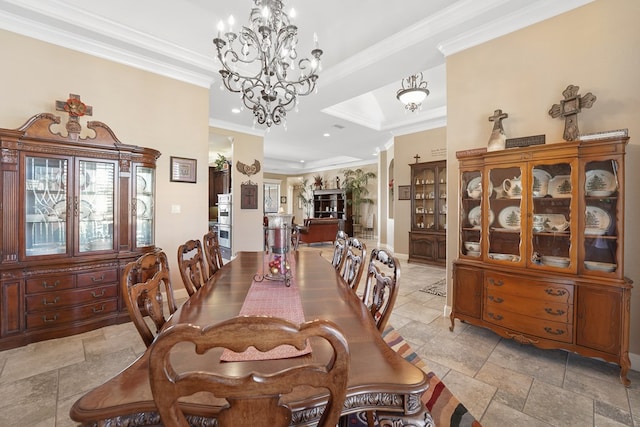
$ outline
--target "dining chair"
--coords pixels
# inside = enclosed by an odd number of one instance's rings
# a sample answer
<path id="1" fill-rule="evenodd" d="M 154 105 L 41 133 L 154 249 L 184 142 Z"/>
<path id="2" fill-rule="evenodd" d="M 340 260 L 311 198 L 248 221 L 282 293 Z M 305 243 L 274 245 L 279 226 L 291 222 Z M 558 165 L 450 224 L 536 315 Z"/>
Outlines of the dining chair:
<path id="1" fill-rule="evenodd" d="M 292 418 L 292 410 L 280 399 L 300 387 L 314 387 L 329 395 L 318 425 L 323 427 L 336 426 L 342 410 L 346 394 L 350 356 L 347 340 L 332 321 L 317 319 L 298 326 L 281 318 L 261 317 L 236 317 L 220 323 L 203 327 L 185 323 L 172 325 L 161 333 L 149 350 L 149 372 L 152 395 L 164 426 L 189 427 L 188 423 L 177 399 L 200 392 L 208 392 L 221 399 L 226 399 L 227 403 L 217 415 L 218 427 L 252 426 L 265 427 L 289 426 Z M 177 371 L 172 363 L 179 359 L 179 353 L 171 351 L 174 346 L 185 342 L 193 343 L 192 351 L 202 355 L 212 349 L 227 349 L 240 354 L 251 346 L 262 352 L 287 344 L 303 350 L 309 341 L 318 351 L 318 355 L 308 359 L 301 359 L 295 366 L 273 372 L 273 361 L 250 361 L 249 369 L 241 369 L 246 372 L 233 375 L 228 373 L 222 374 L 211 371 L 182 369 Z M 319 339 L 326 341 L 330 346 L 325 346 Z M 325 347 L 332 351 L 325 355 Z"/>
<path id="2" fill-rule="evenodd" d="M 210 277 L 214 275 L 223 265 L 223 261 L 218 239 L 216 233 L 211 230 L 203 236 L 203 249 L 205 256 L 208 268 L 208 276 Z"/>
<path id="3" fill-rule="evenodd" d="M 351 289 L 355 292 L 357 291 L 364 269 L 367 251 L 365 243 L 355 237 L 351 237 L 347 239 L 346 248 L 346 253 L 344 257 L 343 265 L 341 275 Z"/>
<path id="4" fill-rule="evenodd" d="M 344 231 L 340 230 L 339 229 L 334 240 L 334 249 L 332 259 L 332 264 L 335 269 L 339 272 L 341 271 L 344 261 L 347 247 L 347 241 L 349 237 Z"/>
<path id="5" fill-rule="evenodd" d="M 168 314 L 172 315 L 177 309 L 170 280 L 170 275 L 167 256 L 162 250 L 142 255 L 138 259 L 127 264 L 124 269 L 121 281 L 121 291 L 129 314 L 131 319 L 147 347 L 149 347 L 166 321 L 165 314 L 165 307 L 163 301 L 163 293 L 166 295 Z M 145 320 L 146 317 L 150 318 L 155 328 L 155 332 Z"/>
<path id="6" fill-rule="evenodd" d="M 185 287 L 190 297 L 194 294 L 201 286 L 205 284 L 208 279 L 208 275 L 205 266 L 202 244 L 199 240 L 189 240 L 178 247 L 177 254 L 179 270 Z"/>
<path id="7" fill-rule="evenodd" d="M 362 301 L 370 312 L 374 320 L 379 331 L 382 333 L 388 321 L 397 297 L 401 270 L 399 261 L 392 253 L 384 249 L 376 248 L 371 251 Z"/>

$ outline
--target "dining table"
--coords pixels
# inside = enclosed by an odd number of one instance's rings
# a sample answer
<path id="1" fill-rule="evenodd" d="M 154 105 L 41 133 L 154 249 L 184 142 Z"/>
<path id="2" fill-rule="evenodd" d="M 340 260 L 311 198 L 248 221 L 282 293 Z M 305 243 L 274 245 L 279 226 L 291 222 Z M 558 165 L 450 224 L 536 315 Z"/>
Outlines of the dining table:
<path id="1" fill-rule="evenodd" d="M 271 286 L 276 300 L 279 290 L 292 288 L 299 296 L 304 321 L 326 319 L 335 323 L 348 341 L 350 357 L 347 391 L 342 411 L 343 415 L 375 410 L 381 426 L 435 426 L 433 419 L 421 400 L 422 395 L 429 388 L 426 373 L 404 359 L 386 344 L 376 326 L 370 313 L 357 295 L 346 284 L 334 267 L 316 251 L 293 251 L 285 256 L 292 278 L 290 286 L 269 279 L 268 253 L 262 252 L 239 252 L 236 257 L 221 268 L 168 319 L 163 329 L 179 323 L 188 323 L 205 327 L 245 314 L 247 294 L 263 286 Z M 83 426 L 156 426 L 162 424 L 154 402 L 149 379 L 149 349 L 129 366 L 108 381 L 88 392 L 77 400 L 70 410 L 70 418 Z M 172 356 L 175 364 L 191 370 L 212 370 L 230 375 L 245 374 L 255 369 L 259 362 L 261 369 L 272 369 L 276 371 L 297 365 L 310 358 L 320 360 L 330 353 L 321 345 L 312 345 L 310 355 L 258 361 L 244 360 L 221 361 L 220 354 L 197 355 L 192 351 L 178 351 Z M 326 391 L 309 389 L 298 390 L 283 397 L 283 401 L 293 409 L 292 426 L 316 425 L 326 402 Z M 227 401 L 205 393 L 198 393 L 181 400 L 180 404 L 192 425 L 217 427 L 216 415 Z"/>

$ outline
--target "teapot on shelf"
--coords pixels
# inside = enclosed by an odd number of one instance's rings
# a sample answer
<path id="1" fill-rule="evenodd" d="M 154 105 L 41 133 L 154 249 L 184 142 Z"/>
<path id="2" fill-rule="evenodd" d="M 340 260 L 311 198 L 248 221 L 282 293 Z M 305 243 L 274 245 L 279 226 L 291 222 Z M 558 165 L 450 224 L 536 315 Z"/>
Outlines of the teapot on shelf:
<path id="1" fill-rule="evenodd" d="M 504 193 L 510 198 L 520 198 L 522 193 L 522 188 L 521 177 L 515 177 L 511 179 L 505 179 L 502 185 Z"/>

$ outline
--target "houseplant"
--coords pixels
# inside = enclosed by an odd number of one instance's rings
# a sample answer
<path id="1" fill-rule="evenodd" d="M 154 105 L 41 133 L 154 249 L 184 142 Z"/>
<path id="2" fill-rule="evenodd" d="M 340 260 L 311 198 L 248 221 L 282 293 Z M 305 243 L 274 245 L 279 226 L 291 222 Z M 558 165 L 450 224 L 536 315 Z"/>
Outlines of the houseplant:
<path id="1" fill-rule="evenodd" d="M 344 178 L 345 178 L 341 187 L 351 193 L 351 199 L 347 201 L 352 203 L 354 210 L 354 224 L 360 224 L 360 209 L 362 204 L 371 204 L 375 203 L 372 199 L 367 197 L 369 193 L 367 186 L 369 179 L 373 179 L 376 178 L 376 174 L 371 171 L 365 171 L 359 168 L 354 170 L 350 169 L 343 170 Z"/>
<path id="2" fill-rule="evenodd" d="M 303 208 L 303 212 L 306 217 L 307 218 L 311 217 L 311 211 L 313 204 L 313 186 L 308 184 L 308 179 L 304 178 L 301 183 L 297 188 L 298 189 L 297 196 Z"/>

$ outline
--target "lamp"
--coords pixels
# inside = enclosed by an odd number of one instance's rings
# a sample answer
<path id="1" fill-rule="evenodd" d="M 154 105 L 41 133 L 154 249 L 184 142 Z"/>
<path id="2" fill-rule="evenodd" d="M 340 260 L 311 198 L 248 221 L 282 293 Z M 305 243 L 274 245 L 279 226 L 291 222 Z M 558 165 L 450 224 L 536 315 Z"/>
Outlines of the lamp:
<path id="1" fill-rule="evenodd" d="M 397 93 L 397 99 L 402 102 L 407 110 L 414 112 L 421 108 L 421 104 L 430 93 L 427 87 L 427 82 L 423 80 L 423 73 L 419 73 L 410 76 L 402 80 L 401 87 Z"/>
<path id="2" fill-rule="evenodd" d="M 221 20 L 218 26 L 218 36 L 212 40 L 217 49 L 217 56 L 223 68 L 219 72 L 223 79 L 224 86 L 231 92 L 240 93 L 244 106 L 253 111 L 254 123 L 265 124 L 269 127 L 280 124 L 286 120 L 286 113 L 297 105 L 299 96 L 305 96 L 314 91 L 320 67 L 320 58 L 323 52 L 317 45 L 317 36 L 314 33 L 314 47 L 311 52 L 312 58 L 297 59 L 297 27 L 291 24 L 289 16 L 283 9 L 284 5 L 283 0 L 255 0 L 249 17 L 250 23 L 235 34 L 232 30 L 234 17 L 229 17 L 229 31 L 223 34 L 226 41 L 220 36 L 224 31 L 224 25 Z M 290 13 L 293 17 L 296 12 L 292 9 Z"/>

